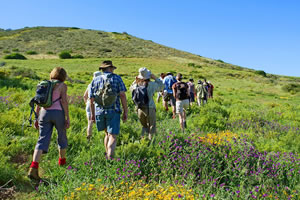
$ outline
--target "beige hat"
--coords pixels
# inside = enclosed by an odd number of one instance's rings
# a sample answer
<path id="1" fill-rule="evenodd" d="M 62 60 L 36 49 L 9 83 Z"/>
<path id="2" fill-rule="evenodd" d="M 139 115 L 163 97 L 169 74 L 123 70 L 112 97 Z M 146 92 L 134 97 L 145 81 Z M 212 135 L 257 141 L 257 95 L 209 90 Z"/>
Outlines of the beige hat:
<path id="1" fill-rule="evenodd" d="M 99 68 L 99 70 L 104 69 L 110 67 L 112 67 L 116 69 L 116 68 L 112 63 L 112 61 L 108 60 L 104 60 L 106 61 L 103 61 Z"/>
<path id="2" fill-rule="evenodd" d="M 145 67 L 139 69 L 139 73 L 138 78 L 141 79 L 145 80 L 150 79 L 151 75 L 151 71 L 149 70 Z"/>

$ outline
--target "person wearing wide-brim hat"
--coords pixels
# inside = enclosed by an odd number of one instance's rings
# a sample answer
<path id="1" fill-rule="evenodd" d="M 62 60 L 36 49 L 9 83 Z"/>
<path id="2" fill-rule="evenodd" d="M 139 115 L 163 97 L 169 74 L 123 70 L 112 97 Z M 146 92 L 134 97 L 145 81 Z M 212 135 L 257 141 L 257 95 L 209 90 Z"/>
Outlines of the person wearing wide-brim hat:
<path id="1" fill-rule="evenodd" d="M 206 104 L 207 102 L 206 97 L 208 92 L 206 87 L 205 83 L 200 80 L 199 80 L 197 85 L 196 88 L 197 100 L 198 106 L 201 106 Z"/>
<path id="2" fill-rule="evenodd" d="M 122 110 L 120 104 L 120 100 L 121 100 L 123 111 L 122 119 L 124 123 L 127 119 L 128 112 L 126 96 L 125 92 L 127 90 L 124 83 L 122 79 L 119 75 L 113 73 L 116 68 L 110 60 L 103 61 L 98 70 L 102 70 L 103 74 L 93 79 L 89 93 L 89 97 L 91 102 L 91 118 L 94 123 L 95 121 L 98 131 L 105 131 L 104 145 L 108 158 L 113 158 L 116 145 L 117 141 L 117 136 L 120 132 L 120 117 Z M 95 100 L 101 99 L 100 96 L 105 98 L 108 97 L 109 101 L 105 101 L 105 104 L 98 103 L 97 104 Z M 104 90 L 102 89 L 109 86 L 109 95 L 107 92 L 108 90 Z M 94 103 L 95 101 L 95 106 L 92 106 Z M 101 96 L 104 94 L 105 92 L 105 96 Z"/>
<path id="3" fill-rule="evenodd" d="M 143 127 L 142 128 L 142 137 L 144 136 L 145 132 L 148 134 L 148 138 L 151 140 L 156 132 L 156 106 L 153 97 L 155 93 L 163 90 L 164 86 L 163 82 L 153 74 L 146 68 L 144 67 L 139 69 L 139 73 L 135 80 L 132 84 L 130 88 L 131 92 L 132 90 L 133 100 L 135 95 L 143 95 L 148 97 L 148 101 L 146 100 L 142 102 L 135 102 L 137 107 L 138 117 Z M 153 79 L 155 81 L 154 82 L 149 80 Z"/>

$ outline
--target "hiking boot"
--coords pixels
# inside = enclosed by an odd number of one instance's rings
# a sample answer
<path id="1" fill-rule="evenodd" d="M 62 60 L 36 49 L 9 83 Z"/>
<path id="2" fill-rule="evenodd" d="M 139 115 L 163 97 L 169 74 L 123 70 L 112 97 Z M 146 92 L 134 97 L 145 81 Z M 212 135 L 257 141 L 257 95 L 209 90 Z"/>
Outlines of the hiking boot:
<path id="1" fill-rule="evenodd" d="M 30 168 L 28 174 L 28 178 L 30 178 L 32 180 L 40 181 L 41 179 L 38 174 L 38 169 L 34 168 Z"/>

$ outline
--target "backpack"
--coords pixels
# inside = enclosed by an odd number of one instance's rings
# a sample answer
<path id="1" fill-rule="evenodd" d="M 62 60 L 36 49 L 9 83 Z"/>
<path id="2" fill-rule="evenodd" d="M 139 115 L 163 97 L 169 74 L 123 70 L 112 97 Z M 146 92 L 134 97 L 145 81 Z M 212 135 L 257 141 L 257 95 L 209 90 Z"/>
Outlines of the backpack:
<path id="1" fill-rule="evenodd" d="M 138 108 L 147 107 L 149 104 L 149 99 L 147 91 L 147 86 L 143 86 L 145 85 L 141 86 L 137 86 L 132 92 L 132 99 L 135 104 Z"/>
<path id="2" fill-rule="evenodd" d="M 180 100 L 188 99 L 188 93 L 187 95 L 188 89 L 188 85 L 186 83 L 182 82 L 178 83 L 176 85 L 176 98 L 178 98 Z"/>
<path id="3" fill-rule="evenodd" d="M 31 108 L 31 111 L 29 119 L 30 127 L 32 123 L 32 113 L 36 114 L 35 115 L 35 119 L 39 118 L 34 110 L 34 104 L 36 104 L 42 107 L 46 108 L 51 107 L 51 105 L 61 99 L 61 97 L 53 101 L 52 102 L 52 97 L 54 86 L 58 83 L 60 83 L 60 81 L 56 80 L 44 80 L 39 83 L 38 83 L 35 96 L 32 98 L 29 104 Z"/>
<path id="4" fill-rule="evenodd" d="M 111 82 L 113 75 L 112 73 L 108 74 L 104 74 L 100 76 L 103 78 L 104 82 L 101 88 L 98 89 L 95 94 L 95 102 L 105 108 L 108 108 L 114 105 L 116 102 L 118 94 L 115 92 L 114 91 L 112 87 Z"/>
<path id="5" fill-rule="evenodd" d="M 168 89 L 171 89 L 172 90 L 173 83 L 174 84 L 178 81 L 173 77 L 170 79 L 169 80 L 167 84 L 168 84 Z"/>

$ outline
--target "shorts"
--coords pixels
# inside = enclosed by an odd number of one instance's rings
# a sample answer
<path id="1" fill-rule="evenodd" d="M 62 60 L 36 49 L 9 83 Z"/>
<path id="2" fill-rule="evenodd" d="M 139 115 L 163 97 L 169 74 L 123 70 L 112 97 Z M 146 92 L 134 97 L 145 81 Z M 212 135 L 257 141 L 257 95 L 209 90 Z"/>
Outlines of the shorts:
<path id="1" fill-rule="evenodd" d="M 185 110 L 188 109 L 189 105 L 189 99 L 184 99 L 186 100 L 180 100 L 176 101 L 176 113 L 182 113 L 184 109 Z"/>
<path id="2" fill-rule="evenodd" d="M 113 113 L 102 114 L 100 115 L 96 115 L 96 124 L 98 131 L 103 131 L 105 128 L 107 131 L 107 133 L 115 135 L 118 135 L 120 132 L 120 113 L 113 112 Z"/>
<path id="3" fill-rule="evenodd" d="M 171 105 L 171 106 L 175 106 L 175 103 L 176 101 L 172 93 L 169 93 L 165 92 L 163 96 L 164 101 L 166 102 L 170 101 Z"/>
<path id="4" fill-rule="evenodd" d="M 58 135 L 57 138 L 58 148 L 60 149 L 64 149 L 67 147 L 68 143 L 66 134 L 65 123 L 65 119 L 64 112 L 61 110 L 47 110 L 43 109 L 40 111 L 39 120 L 39 137 L 35 149 L 44 151 L 42 152 L 47 154 L 49 147 L 53 130 L 53 127 L 55 127 L 57 131 Z"/>

